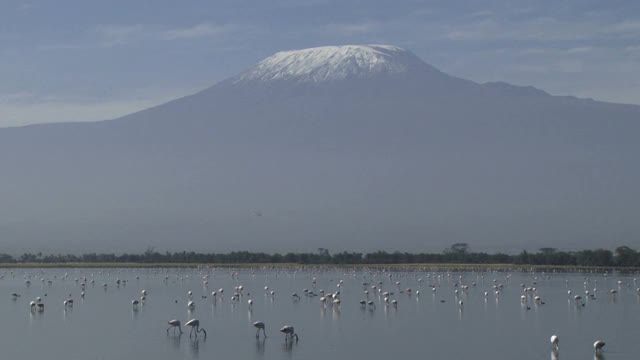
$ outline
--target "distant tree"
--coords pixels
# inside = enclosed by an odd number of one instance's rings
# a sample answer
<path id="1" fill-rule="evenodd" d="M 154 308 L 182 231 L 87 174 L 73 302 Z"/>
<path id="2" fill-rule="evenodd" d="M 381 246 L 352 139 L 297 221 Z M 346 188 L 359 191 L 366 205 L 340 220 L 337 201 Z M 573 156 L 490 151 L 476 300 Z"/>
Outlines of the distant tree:
<path id="1" fill-rule="evenodd" d="M 467 243 L 455 243 L 445 250 L 445 253 L 449 253 L 463 255 L 468 253 L 470 248 L 469 244 Z"/>
<path id="2" fill-rule="evenodd" d="M 615 261 L 616 265 L 621 266 L 637 266 L 638 262 L 638 253 L 634 250 L 626 246 L 620 246 L 615 249 Z"/>
<path id="3" fill-rule="evenodd" d="M 0 263 L 11 263 L 15 262 L 15 259 L 11 255 L 3 253 L 0 253 Z"/>
<path id="4" fill-rule="evenodd" d="M 518 264 L 530 264 L 530 257 L 529 253 L 525 250 L 523 250 L 520 254 L 515 257 L 515 263 Z"/>
<path id="5" fill-rule="evenodd" d="M 445 250 L 443 260 L 446 262 L 450 262 L 461 263 L 471 261 L 468 256 L 469 252 L 469 247 L 468 243 L 455 243 Z"/>
<path id="6" fill-rule="evenodd" d="M 322 257 L 330 257 L 330 254 L 328 249 L 320 247 L 320 248 L 317 249 L 318 255 Z"/>

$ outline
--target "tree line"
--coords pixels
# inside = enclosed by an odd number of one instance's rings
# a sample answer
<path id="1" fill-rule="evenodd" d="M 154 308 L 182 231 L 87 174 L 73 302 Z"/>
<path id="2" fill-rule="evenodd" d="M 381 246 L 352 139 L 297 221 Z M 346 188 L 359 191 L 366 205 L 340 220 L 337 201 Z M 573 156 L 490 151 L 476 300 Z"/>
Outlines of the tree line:
<path id="1" fill-rule="evenodd" d="M 337 264 L 444 264 L 448 263 L 473 264 L 536 265 L 563 266 L 636 267 L 640 267 L 640 252 L 626 246 L 617 247 L 614 251 L 603 249 L 572 251 L 560 251 L 554 248 L 542 248 L 535 252 L 522 251 L 518 254 L 472 252 L 467 243 L 456 243 L 439 253 L 418 253 L 377 251 L 368 253 L 352 252 L 344 252 L 330 253 L 328 249 L 320 248 L 313 252 L 274 254 L 260 252 L 238 251 L 226 253 L 170 252 L 161 253 L 151 248 L 140 254 L 89 253 L 80 255 L 68 254 L 59 254 L 25 253 L 17 257 L 7 254 L 0 253 L 0 263 L 159 263 L 172 264 L 197 263 L 242 264 L 256 263 Z"/>

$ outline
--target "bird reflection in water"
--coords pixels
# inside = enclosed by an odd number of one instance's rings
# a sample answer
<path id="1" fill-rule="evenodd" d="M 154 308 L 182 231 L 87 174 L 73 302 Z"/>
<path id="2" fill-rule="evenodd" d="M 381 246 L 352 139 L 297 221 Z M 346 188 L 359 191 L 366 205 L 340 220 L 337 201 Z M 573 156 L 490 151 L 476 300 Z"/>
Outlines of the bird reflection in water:
<path id="1" fill-rule="evenodd" d="M 334 306 L 332 310 L 332 320 L 336 321 L 339 320 L 340 316 L 340 308 Z"/>
<path id="2" fill-rule="evenodd" d="M 193 357 L 196 358 L 199 356 L 199 351 L 200 341 L 206 341 L 206 337 L 204 338 L 191 338 L 190 341 L 190 352 Z"/>
<path id="3" fill-rule="evenodd" d="M 181 339 L 182 333 L 180 333 L 176 334 L 178 335 L 174 334 L 173 335 L 167 334 L 167 336 L 169 339 L 170 344 L 177 350 L 180 348 Z"/>
<path id="4" fill-rule="evenodd" d="M 282 346 L 283 350 L 286 352 L 291 353 L 293 349 L 293 346 L 294 342 L 292 341 L 286 341 Z"/>
<path id="5" fill-rule="evenodd" d="M 265 343 L 266 339 L 263 337 L 261 338 L 256 338 L 256 353 L 261 356 L 263 356 L 265 352 Z"/>
<path id="6" fill-rule="evenodd" d="M 557 349 L 553 349 L 552 351 L 551 349 L 551 360 L 559 360 L 559 353 Z"/>

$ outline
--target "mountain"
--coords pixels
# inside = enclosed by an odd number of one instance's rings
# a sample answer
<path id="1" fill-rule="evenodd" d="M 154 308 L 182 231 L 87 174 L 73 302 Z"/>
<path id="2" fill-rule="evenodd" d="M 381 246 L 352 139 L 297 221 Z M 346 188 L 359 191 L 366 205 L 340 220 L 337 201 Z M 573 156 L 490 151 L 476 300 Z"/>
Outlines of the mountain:
<path id="1" fill-rule="evenodd" d="M 227 251 L 231 250 L 312 251 L 319 247 L 340 250 L 440 250 L 455 242 L 468 242 L 474 250 L 536 249 L 545 246 L 568 248 L 631 246 L 639 244 L 640 170 L 636 158 L 640 151 L 640 107 L 551 95 L 538 89 L 501 83 L 480 84 L 443 73 L 407 51 L 390 45 L 324 47 L 276 53 L 249 69 L 196 94 L 114 120 L 91 123 L 59 123 L 0 129 L 0 163 L 3 184 L 0 188 L 0 252 L 42 251 L 65 252 L 104 251 L 142 251 L 149 245 L 161 250 Z"/>

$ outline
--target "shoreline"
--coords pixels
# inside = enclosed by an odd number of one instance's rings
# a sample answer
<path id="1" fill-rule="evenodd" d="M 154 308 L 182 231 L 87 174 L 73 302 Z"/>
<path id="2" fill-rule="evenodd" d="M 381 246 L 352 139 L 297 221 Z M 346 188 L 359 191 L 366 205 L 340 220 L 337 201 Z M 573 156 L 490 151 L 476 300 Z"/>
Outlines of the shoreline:
<path id="1" fill-rule="evenodd" d="M 640 267 L 611 267 L 589 266 L 559 265 L 500 264 L 447 263 L 404 263 L 382 264 L 310 264 L 288 263 L 138 263 L 98 262 L 94 263 L 80 262 L 50 263 L 29 262 L 25 263 L 0 263 L 0 269 L 26 269 L 49 268 L 167 268 L 197 268 L 201 267 L 218 268 L 238 268 L 242 269 L 257 268 L 290 268 L 294 267 L 301 268 L 381 268 L 399 270 L 433 269 L 438 270 L 452 269 L 467 270 L 509 270 L 520 271 L 541 270 L 566 272 L 571 271 L 609 271 L 636 272 L 640 271 Z"/>

